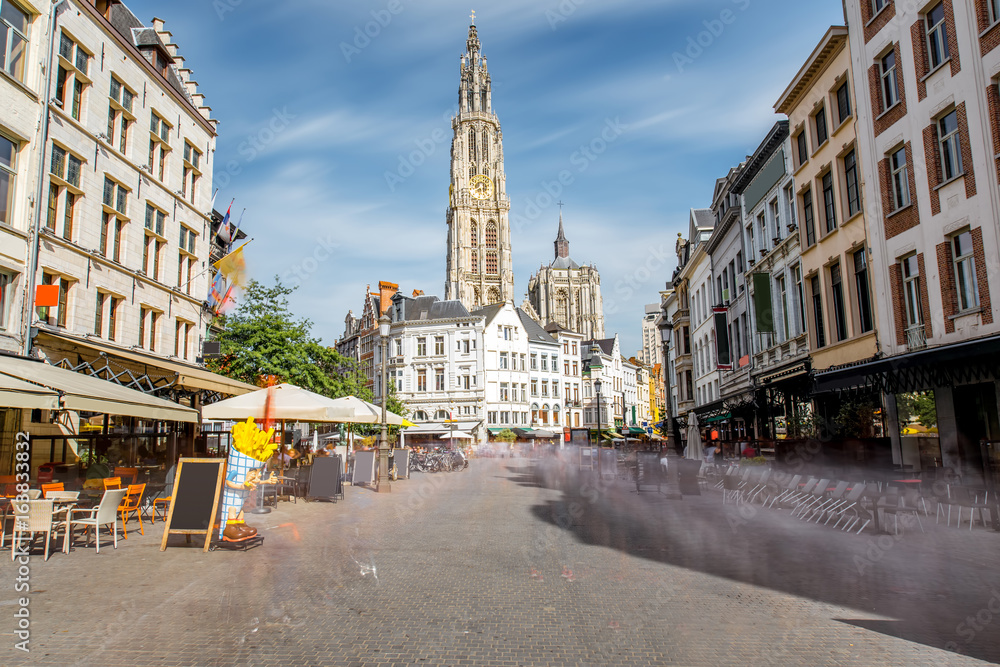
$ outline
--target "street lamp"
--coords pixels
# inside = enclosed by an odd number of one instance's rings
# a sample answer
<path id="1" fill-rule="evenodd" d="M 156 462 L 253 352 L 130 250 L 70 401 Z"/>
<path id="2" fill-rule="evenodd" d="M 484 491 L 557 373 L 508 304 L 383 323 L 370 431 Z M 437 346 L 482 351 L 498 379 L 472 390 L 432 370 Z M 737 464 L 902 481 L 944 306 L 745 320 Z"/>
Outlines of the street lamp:
<path id="1" fill-rule="evenodd" d="M 600 446 L 601 430 L 601 395 L 602 383 L 600 379 L 594 381 L 597 400 L 597 445 Z"/>
<path id="2" fill-rule="evenodd" d="M 670 374 L 667 366 L 669 359 L 669 349 L 671 340 L 672 324 L 666 320 L 665 313 L 659 325 L 660 336 L 663 347 L 663 360 L 661 365 L 661 369 L 664 377 L 664 407 L 662 423 L 664 424 L 664 430 L 667 434 L 667 445 L 669 450 L 670 442 L 670 433 L 668 421 L 670 418 L 670 402 L 671 398 L 670 381 Z"/>
<path id="3" fill-rule="evenodd" d="M 380 462 L 380 470 L 378 492 L 391 492 L 391 486 L 389 476 L 389 448 L 387 434 L 387 354 L 388 342 L 391 320 L 387 314 L 383 314 L 379 319 L 379 331 L 381 347 L 381 373 L 382 377 L 381 388 L 381 428 L 379 444 Z"/>

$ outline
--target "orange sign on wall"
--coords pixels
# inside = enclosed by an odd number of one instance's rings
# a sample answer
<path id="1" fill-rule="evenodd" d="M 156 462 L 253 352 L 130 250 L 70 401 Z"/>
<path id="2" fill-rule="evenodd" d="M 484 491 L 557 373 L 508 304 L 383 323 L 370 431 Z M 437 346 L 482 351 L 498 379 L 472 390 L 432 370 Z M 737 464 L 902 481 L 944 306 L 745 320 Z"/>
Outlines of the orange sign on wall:
<path id="1" fill-rule="evenodd" d="M 36 307 L 57 307 L 59 299 L 59 285 L 36 285 L 35 302 Z"/>

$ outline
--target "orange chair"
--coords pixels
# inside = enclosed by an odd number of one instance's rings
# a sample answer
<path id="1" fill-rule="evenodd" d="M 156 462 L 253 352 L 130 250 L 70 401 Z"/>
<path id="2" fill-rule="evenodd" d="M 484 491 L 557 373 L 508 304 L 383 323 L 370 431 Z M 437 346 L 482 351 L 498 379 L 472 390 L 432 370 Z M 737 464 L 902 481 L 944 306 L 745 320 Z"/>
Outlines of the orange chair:
<path id="1" fill-rule="evenodd" d="M 17 495 L 16 487 L 17 485 L 17 479 L 15 475 L 0 475 L 0 496 L 11 498 Z"/>
<path id="2" fill-rule="evenodd" d="M 64 491 L 64 483 L 60 482 L 59 483 L 41 484 L 42 497 L 43 499 L 48 498 L 48 493 L 54 491 Z"/>
<path id="3" fill-rule="evenodd" d="M 121 477 L 111 477 L 109 478 L 104 478 L 103 482 L 105 491 L 112 489 L 122 489 L 122 482 Z"/>
<path id="4" fill-rule="evenodd" d="M 172 497 L 165 497 L 163 498 L 157 498 L 153 500 L 152 507 L 151 523 L 155 523 L 155 519 L 158 514 L 165 523 L 169 509 L 172 499 Z"/>
<path id="5" fill-rule="evenodd" d="M 133 484 L 128 486 L 126 495 L 119 506 L 119 511 L 123 526 L 123 536 L 127 540 L 127 522 L 130 515 L 134 514 L 138 517 L 140 526 L 140 533 L 144 536 L 141 507 L 140 503 L 145 489 L 146 483 L 141 484 Z"/>
<path id="6" fill-rule="evenodd" d="M 115 467 L 113 473 L 113 477 L 118 477 L 122 478 L 122 483 L 127 485 L 136 484 L 138 481 L 138 469 L 133 467 L 125 468 L 127 467 Z"/>

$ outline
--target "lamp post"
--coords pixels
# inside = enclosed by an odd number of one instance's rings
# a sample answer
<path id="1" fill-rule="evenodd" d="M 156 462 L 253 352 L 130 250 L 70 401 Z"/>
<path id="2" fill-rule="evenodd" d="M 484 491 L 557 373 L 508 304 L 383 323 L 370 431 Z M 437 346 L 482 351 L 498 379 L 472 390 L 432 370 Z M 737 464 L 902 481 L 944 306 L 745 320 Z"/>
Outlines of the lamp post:
<path id="1" fill-rule="evenodd" d="M 601 395 L 602 383 L 600 379 L 594 381 L 597 400 L 597 445 L 600 446 L 601 428 Z"/>
<path id="2" fill-rule="evenodd" d="M 388 341 L 391 322 L 388 314 L 383 314 L 379 320 L 379 330 L 382 356 L 381 363 L 381 427 L 379 443 L 379 450 L 380 458 L 378 492 L 391 492 L 391 486 L 389 476 L 389 445 L 387 435 L 387 355 Z"/>
<path id="3" fill-rule="evenodd" d="M 667 444 L 668 450 L 671 444 L 669 424 L 670 414 L 670 402 L 671 398 L 670 375 L 668 368 L 669 356 L 669 349 L 671 340 L 672 324 L 667 321 L 664 312 L 664 316 L 661 320 L 659 327 L 660 334 L 663 347 L 663 359 L 661 367 L 664 378 L 664 385 L 665 395 L 663 417 L 662 422 L 665 427 L 664 429 L 667 434 Z"/>

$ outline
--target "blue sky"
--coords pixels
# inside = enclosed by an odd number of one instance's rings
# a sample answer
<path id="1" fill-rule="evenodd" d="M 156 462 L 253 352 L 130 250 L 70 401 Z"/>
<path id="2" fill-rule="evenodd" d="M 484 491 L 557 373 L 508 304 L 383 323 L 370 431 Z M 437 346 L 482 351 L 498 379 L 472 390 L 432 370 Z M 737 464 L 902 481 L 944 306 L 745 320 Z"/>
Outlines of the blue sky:
<path id="1" fill-rule="evenodd" d="M 234 212 L 246 210 L 243 227 L 255 239 L 246 249 L 251 276 L 269 282 L 276 273 L 298 289 L 291 302 L 295 313 L 314 321 L 314 333 L 330 344 L 341 335 L 346 311 L 360 312 L 365 286 L 383 280 L 443 297 L 451 115 L 457 102 L 459 56 L 465 49 L 471 4 L 442 0 L 291 0 L 279 3 L 256 0 L 131 0 L 126 3 L 147 25 L 155 15 L 164 20 L 220 124 L 214 171 L 222 210 L 235 197 Z M 638 351 L 644 304 L 656 302 L 676 263 L 673 250 L 678 232 L 686 231 L 689 209 L 709 206 L 715 180 L 753 151 L 776 119 L 772 106 L 828 27 L 844 21 L 838 0 L 510 0 L 476 7 L 477 26 L 493 81 L 493 104 L 502 125 L 511 216 L 515 277 L 520 305 L 530 274 L 552 259 L 559 212 L 545 188 L 567 169 L 574 180 L 560 192 L 572 258 L 600 269 L 608 334 L 619 332 L 626 356 Z M 598 137 L 610 121 L 624 128 L 602 153 L 585 157 L 581 150 Z M 406 174 L 401 183 L 385 174 Z"/>

